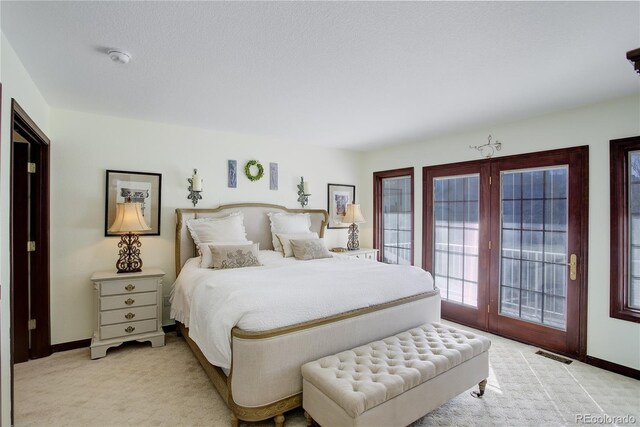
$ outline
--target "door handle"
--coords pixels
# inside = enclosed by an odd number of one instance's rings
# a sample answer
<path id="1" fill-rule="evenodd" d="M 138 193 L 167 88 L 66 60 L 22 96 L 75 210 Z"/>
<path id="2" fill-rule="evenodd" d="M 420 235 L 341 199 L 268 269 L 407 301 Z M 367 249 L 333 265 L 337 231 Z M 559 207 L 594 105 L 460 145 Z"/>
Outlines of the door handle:
<path id="1" fill-rule="evenodd" d="M 567 265 L 569 266 L 570 274 L 570 280 L 575 281 L 577 278 L 577 255 L 572 253 L 570 257 L 570 261 Z"/>

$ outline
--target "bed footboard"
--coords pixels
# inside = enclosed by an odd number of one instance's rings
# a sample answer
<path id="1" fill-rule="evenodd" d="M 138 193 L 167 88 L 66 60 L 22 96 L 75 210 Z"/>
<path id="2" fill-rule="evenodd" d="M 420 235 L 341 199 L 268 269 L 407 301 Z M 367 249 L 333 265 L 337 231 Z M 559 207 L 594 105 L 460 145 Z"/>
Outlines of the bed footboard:
<path id="1" fill-rule="evenodd" d="M 228 378 L 221 368 L 211 365 L 194 342 L 189 338 L 188 331 L 182 324 L 178 324 L 179 330 L 212 381 L 216 389 L 232 411 L 231 424 L 239 420 L 258 421 L 272 418 L 283 423 L 282 414 L 302 405 L 302 377 L 300 369 L 303 364 L 316 359 L 377 340 L 426 323 L 440 320 L 440 295 L 438 289 L 411 297 L 314 321 L 263 332 L 247 332 L 236 328 L 232 329 L 232 367 Z"/>
<path id="2" fill-rule="evenodd" d="M 367 309 L 342 314 L 334 317 L 262 333 L 249 333 L 236 329 L 232 330 L 232 368 L 229 380 L 230 398 L 240 418 L 248 421 L 270 418 L 261 408 L 276 404 L 281 412 L 301 405 L 302 378 L 300 368 L 304 363 L 376 340 L 426 323 L 440 320 L 440 297 L 438 290 L 388 303 L 364 313 Z M 254 409 L 261 413 L 259 419 L 252 416 Z"/>

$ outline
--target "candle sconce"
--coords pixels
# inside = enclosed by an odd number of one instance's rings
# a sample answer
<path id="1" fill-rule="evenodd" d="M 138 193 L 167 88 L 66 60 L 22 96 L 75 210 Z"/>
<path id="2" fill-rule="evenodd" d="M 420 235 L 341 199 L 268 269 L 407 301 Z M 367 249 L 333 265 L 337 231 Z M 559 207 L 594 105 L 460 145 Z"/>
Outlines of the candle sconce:
<path id="1" fill-rule="evenodd" d="M 499 141 L 492 142 L 492 137 L 490 134 L 488 137 L 488 142 L 482 145 L 476 146 L 469 146 L 470 149 L 475 149 L 479 151 L 482 156 L 488 159 L 494 155 L 496 151 L 500 151 L 502 147 L 502 143 Z"/>
<path id="2" fill-rule="evenodd" d="M 195 208 L 198 202 L 202 197 L 200 193 L 202 192 L 202 178 L 200 178 L 198 174 L 197 169 L 194 169 L 194 173 L 192 177 L 187 179 L 189 183 L 188 189 L 189 193 L 187 198 L 191 200 Z"/>
<path id="3" fill-rule="evenodd" d="M 302 176 L 300 182 L 297 186 L 298 190 L 298 202 L 301 204 L 302 208 L 306 208 L 304 207 L 308 205 L 308 197 L 310 196 L 308 182 L 304 183 L 304 178 Z"/>

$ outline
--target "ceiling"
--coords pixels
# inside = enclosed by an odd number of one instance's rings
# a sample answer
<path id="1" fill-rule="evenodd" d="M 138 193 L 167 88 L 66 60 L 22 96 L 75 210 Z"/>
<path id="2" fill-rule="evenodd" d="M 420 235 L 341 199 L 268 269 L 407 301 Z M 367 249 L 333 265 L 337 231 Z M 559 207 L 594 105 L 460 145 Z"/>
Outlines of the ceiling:
<path id="1" fill-rule="evenodd" d="M 625 57 L 626 51 L 640 47 L 640 2 L 176 2 L 1 2 L 0 10 L 2 30 L 51 107 L 85 111 L 274 138 L 283 142 L 360 149 L 418 140 L 480 126 L 489 126 L 640 92 L 640 78 Z M 133 56 L 128 65 L 114 64 L 104 52 L 113 47 L 128 50 Z"/>

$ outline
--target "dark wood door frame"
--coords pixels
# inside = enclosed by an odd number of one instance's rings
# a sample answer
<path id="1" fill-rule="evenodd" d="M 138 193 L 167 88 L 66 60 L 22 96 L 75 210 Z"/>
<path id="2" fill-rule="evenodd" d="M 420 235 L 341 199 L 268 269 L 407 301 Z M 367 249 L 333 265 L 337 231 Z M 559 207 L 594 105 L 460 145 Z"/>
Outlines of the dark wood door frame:
<path id="1" fill-rule="evenodd" d="M 489 232 L 488 227 L 480 227 L 478 255 L 479 259 L 478 270 L 478 285 L 477 308 L 472 308 L 463 304 L 451 303 L 443 299 L 441 304 L 442 318 L 451 319 L 469 326 L 485 330 L 488 330 L 488 314 L 486 308 L 489 303 L 489 298 L 479 289 L 488 288 L 490 259 L 488 246 L 481 243 L 489 241 Z M 434 178 L 456 175 L 467 175 L 478 174 L 480 180 L 489 174 L 490 164 L 485 160 L 464 162 L 453 165 L 432 166 L 423 168 L 423 201 L 433 200 L 433 187 L 431 183 Z M 433 209 L 423 209 L 423 256 L 422 263 L 424 270 L 434 272 L 434 258 L 431 254 L 430 246 L 434 238 L 434 229 L 428 225 L 434 223 Z M 487 218 L 490 213 L 490 186 L 479 184 L 479 218 Z"/>
<path id="2" fill-rule="evenodd" d="M 502 157 L 492 160 L 491 173 L 493 182 L 500 182 L 500 170 L 509 170 L 526 169 L 534 167 L 547 167 L 551 165 L 569 165 L 573 177 L 569 176 L 568 225 L 574 232 L 569 235 L 568 246 L 569 253 L 574 253 L 578 256 L 577 273 L 577 281 L 567 280 L 567 296 L 573 295 L 573 305 L 567 304 L 566 320 L 567 324 L 566 332 L 561 333 L 541 325 L 527 322 L 521 322 L 510 324 L 504 316 L 505 321 L 499 322 L 499 293 L 498 286 L 491 286 L 491 311 L 489 317 L 490 328 L 501 335 L 524 342 L 522 335 L 544 339 L 548 349 L 586 362 L 587 293 L 588 289 L 587 265 L 588 257 L 588 145 L 555 150 Z M 500 275 L 500 257 L 493 253 L 490 272 L 492 284 L 498 282 Z M 500 227 L 497 221 L 491 220 L 491 241 L 500 242 Z M 499 192 L 493 190 L 491 206 L 500 206 L 500 196 Z M 570 329 L 578 330 L 577 336 L 569 333 Z"/>
<path id="3" fill-rule="evenodd" d="M 11 346 L 11 399 L 13 408 L 13 374 L 15 331 L 17 326 L 14 322 L 14 301 L 16 286 L 14 263 L 19 262 L 27 252 L 27 243 L 22 236 L 15 235 L 14 228 L 16 221 L 20 221 L 15 211 L 15 199 L 25 196 L 17 194 L 14 190 L 14 156 L 19 155 L 14 145 L 23 143 L 13 141 L 15 131 L 35 146 L 39 156 L 36 172 L 32 178 L 33 199 L 37 213 L 31 223 L 36 242 L 36 251 L 30 253 L 31 275 L 31 288 L 38 291 L 32 293 L 29 304 L 32 319 L 36 319 L 36 328 L 31 331 L 30 357 L 34 359 L 51 355 L 50 310 L 50 184 L 50 140 L 29 116 L 16 100 L 12 98 L 10 132 L 11 145 L 10 226 L 10 262 Z M 13 423 L 13 410 L 11 415 Z"/>
<path id="4" fill-rule="evenodd" d="M 504 165 L 510 163 L 516 164 L 523 160 L 533 160 L 560 155 L 568 152 L 572 163 L 577 163 L 581 165 L 572 169 L 579 176 L 582 183 L 580 194 L 572 194 L 573 200 L 569 208 L 579 219 L 576 230 L 583 239 L 576 250 L 578 257 L 578 275 L 581 285 L 577 299 L 580 307 L 567 311 L 567 315 L 577 319 L 578 329 L 578 335 L 566 338 L 576 344 L 577 353 L 566 353 L 551 346 L 546 348 L 586 362 L 587 338 L 587 305 L 588 283 L 587 271 L 588 253 L 588 146 L 582 146 L 555 150 L 501 157 L 495 159 L 463 162 L 454 164 L 423 168 L 423 205 L 428 201 L 432 191 L 429 183 L 434 174 L 433 170 L 441 166 L 447 166 L 451 169 L 459 170 L 463 173 L 473 170 L 480 171 L 480 167 L 486 167 L 480 176 L 491 176 L 492 182 L 500 182 L 500 173 L 492 165 L 499 162 Z M 489 285 L 490 297 L 486 303 L 492 306 L 490 312 L 483 322 L 480 315 L 477 321 L 468 314 L 460 319 L 451 319 L 447 314 L 458 313 L 459 309 L 452 308 L 448 312 L 443 301 L 442 317 L 484 330 L 488 330 L 518 341 L 527 342 L 526 340 L 509 334 L 508 331 L 494 331 L 491 325 L 496 323 L 498 298 L 495 292 L 496 286 Z M 433 213 L 428 209 L 423 209 L 423 267 L 428 270 L 433 268 L 431 244 L 433 240 L 433 230 L 429 229 L 433 219 Z M 496 255 L 490 255 L 488 263 L 479 265 L 479 269 L 486 268 L 488 279 L 492 282 L 498 280 L 499 270 L 495 261 Z M 500 242 L 499 230 L 491 226 L 496 221 L 490 220 L 491 231 L 485 232 L 492 242 Z M 493 201 L 485 204 L 489 207 L 500 202 Z M 488 197 L 485 193 L 481 185 L 481 197 Z M 496 198 L 496 191 L 490 193 Z M 486 211 L 481 207 L 481 215 Z M 480 294 L 478 300 L 480 308 Z"/>

